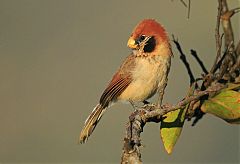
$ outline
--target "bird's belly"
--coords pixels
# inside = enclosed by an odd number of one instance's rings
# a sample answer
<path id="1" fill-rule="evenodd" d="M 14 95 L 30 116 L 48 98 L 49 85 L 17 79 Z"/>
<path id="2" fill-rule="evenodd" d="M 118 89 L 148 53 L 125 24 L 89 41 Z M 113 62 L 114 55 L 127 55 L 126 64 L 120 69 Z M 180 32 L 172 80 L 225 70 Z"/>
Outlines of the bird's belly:
<path id="1" fill-rule="evenodd" d="M 118 99 L 128 101 L 128 100 L 135 101 L 142 101 L 147 99 L 151 97 L 155 94 L 157 89 L 157 85 L 156 82 L 150 82 L 146 83 L 146 81 L 138 80 L 136 81 L 131 83 L 119 97 Z"/>
<path id="2" fill-rule="evenodd" d="M 164 76 L 165 71 L 162 70 L 162 66 L 166 66 L 164 65 L 159 65 L 159 63 L 148 62 L 150 61 L 148 60 L 141 60 L 141 58 L 138 62 L 136 67 L 134 71 L 132 72 L 133 80 L 129 85 L 118 98 L 120 100 L 142 101 L 151 97 L 155 94 L 159 87 L 159 84 L 162 80 L 165 75 Z"/>

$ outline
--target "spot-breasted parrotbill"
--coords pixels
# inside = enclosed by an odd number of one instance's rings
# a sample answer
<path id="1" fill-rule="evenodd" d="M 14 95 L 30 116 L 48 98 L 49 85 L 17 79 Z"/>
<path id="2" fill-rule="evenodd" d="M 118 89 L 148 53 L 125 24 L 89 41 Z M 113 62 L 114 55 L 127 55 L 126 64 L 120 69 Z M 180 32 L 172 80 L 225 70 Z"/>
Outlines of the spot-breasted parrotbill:
<path id="1" fill-rule="evenodd" d="M 170 68 L 171 62 L 171 58 L 172 54 L 171 47 L 167 34 L 163 26 L 156 21 L 152 19 L 145 19 L 138 24 L 134 29 L 127 43 L 127 46 L 132 49 L 132 53 L 124 60 L 120 67 L 113 76 L 112 79 L 103 92 L 100 98 L 99 102 L 91 113 L 86 120 L 83 128 L 80 134 L 79 142 L 82 143 L 86 142 L 89 136 L 90 136 L 106 110 L 112 105 L 117 102 L 126 101 L 133 103 L 137 102 L 141 102 L 145 101 L 150 98 L 156 93 L 158 92 L 160 96 L 159 96 L 157 104 L 160 107 L 164 90 L 167 83 L 167 79 Z"/>

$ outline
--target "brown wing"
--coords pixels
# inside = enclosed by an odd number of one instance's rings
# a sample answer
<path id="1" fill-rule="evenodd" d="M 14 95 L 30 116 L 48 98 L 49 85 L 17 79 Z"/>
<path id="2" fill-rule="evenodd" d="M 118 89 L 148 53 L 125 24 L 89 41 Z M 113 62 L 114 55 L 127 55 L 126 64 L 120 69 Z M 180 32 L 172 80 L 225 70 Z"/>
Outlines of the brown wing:
<path id="1" fill-rule="evenodd" d="M 100 103 L 102 106 L 104 108 L 108 106 L 110 102 L 115 101 L 120 94 L 125 90 L 132 81 L 131 74 L 131 70 L 134 68 L 135 64 L 134 56 L 132 55 L 131 55 L 127 57 L 117 72 L 113 77 L 111 81 L 107 87 L 104 91 L 100 99 Z"/>

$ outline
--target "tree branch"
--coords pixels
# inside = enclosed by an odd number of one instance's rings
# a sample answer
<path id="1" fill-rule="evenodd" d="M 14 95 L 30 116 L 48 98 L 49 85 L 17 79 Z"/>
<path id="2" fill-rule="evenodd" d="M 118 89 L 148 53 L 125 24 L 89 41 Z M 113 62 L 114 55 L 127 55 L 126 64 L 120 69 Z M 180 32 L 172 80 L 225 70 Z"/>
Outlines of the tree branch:
<path id="1" fill-rule="evenodd" d="M 240 39 L 238 43 L 238 44 L 235 51 L 236 51 L 236 55 L 239 56 L 240 56 Z"/>
<path id="2" fill-rule="evenodd" d="M 141 144 L 140 133 L 144 131 L 143 130 L 144 127 L 147 122 L 159 122 L 166 113 L 173 111 L 183 108 L 192 101 L 200 100 L 201 97 L 205 95 L 209 95 L 211 93 L 212 96 L 216 94 L 217 92 L 226 87 L 226 86 L 223 85 L 219 83 L 216 84 L 203 91 L 197 91 L 197 93 L 190 97 L 186 96 L 183 100 L 179 102 L 175 105 L 166 105 L 159 109 L 154 104 L 146 105 L 138 109 L 134 112 L 133 112 L 129 118 L 129 121 L 127 125 L 125 138 L 124 139 L 124 143 L 122 155 L 122 164 L 126 164 L 126 163 L 130 164 L 137 163 L 142 163 L 141 159 L 140 148 Z"/>
<path id="3" fill-rule="evenodd" d="M 192 55 L 192 57 L 193 55 L 195 59 L 196 59 L 202 70 L 205 74 L 208 74 L 208 72 L 205 66 L 202 61 L 198 56 L 196 51 L 192 49 L 190 50 Z"/>
<path id="4" fill-rule="evenodd" d="M 230 42 L 234 41 L 234 38 L 233 31 L 230 19 L 232 15 L 232 13 L 233 12 L 229 11 L 228 6 L 226 0 L 221 0 L 222 8 L 221 15 L 222 25 L 225 35 L 225 47 L 227 47 L 230 43 Z"/>
<path id="5" fill-rule="evenodd" d="M 194 83 L 195 82 L 195 78 L 192 72 L 189 64 L 186 58 L 186 56 L 183 52 L 181 46 L 178 41 L 179 40 L 175 39 L 174 34 L 172 37 L 173 39 L 174 44 L 175 42 L 176 47 L 178 50 L 180 54 L 180 58 L 184 64 L 187 70 L 190 80 L 190 85 Z"/>
<path id="6" fill-rule="evenodd" d="M 222 9 L 222 5 L 221 0 L 218 0 L 218 7 L 217 20 L 216 24 L 215 33 L 216 47 L 217 55 L 214 62 L 213 66 L 210 71 L 211 75 L 212 74 L 216 71 L 216 66 L 221 54 L 221 52 L 222 38 L 223 34 L 220 38 L 219 29 L 220 25 L 220 21 Z"/>
<path id="7" fill-rule="evenodd" d="M 224 79 L 228 81 L 236 77 L 235 70 L 237 69 L 238 63 L 235 63 L 239 60 L 237 60 L 238 56 L 237 51 L 235 51 L 234 38 L 233 29 L 231 23 L 231 17 L 236 13 L 240 11 L 240 9 L 239 7 L 231 10 L 228 9 L 227 1 L 226 0 L 222 0 L 221 3 L 223 8 L 222 11 L 221 15 L 222 25 L 225 36 L 225 49 L 227 49 L 226 54 L 226 56 L 220 69 L 220 78 L 217 79 L 224 77 Z"/>
<path id="8" fill-rule="evenodd" d="M 191 0 L 188 0 L 188 11 L 187 18 L 189 19 L 190 18 L 190 14 L 191 4 Z"/>

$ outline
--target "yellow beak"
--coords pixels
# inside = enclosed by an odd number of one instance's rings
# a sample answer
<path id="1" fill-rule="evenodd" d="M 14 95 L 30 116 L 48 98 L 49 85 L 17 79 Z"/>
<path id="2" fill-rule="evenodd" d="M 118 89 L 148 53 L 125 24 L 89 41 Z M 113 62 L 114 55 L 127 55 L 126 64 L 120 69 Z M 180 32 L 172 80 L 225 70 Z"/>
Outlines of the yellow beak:
<path id="1" fill-rule="evenodd" d="M 127 46 L 132 49 L 137 49 L 138 47 L 138 43 L 137 45 L 135 41 L 131 36 L 128 41 Z"/>

